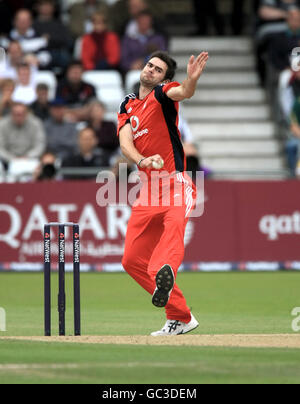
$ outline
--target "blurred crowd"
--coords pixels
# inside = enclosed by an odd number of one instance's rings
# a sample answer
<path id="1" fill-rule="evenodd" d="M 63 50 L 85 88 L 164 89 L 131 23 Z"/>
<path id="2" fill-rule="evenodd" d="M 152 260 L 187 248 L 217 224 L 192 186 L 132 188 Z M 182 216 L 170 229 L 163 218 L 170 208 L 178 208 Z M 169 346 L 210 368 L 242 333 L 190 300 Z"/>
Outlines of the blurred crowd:
<path id="1" fill-rule="evenodd" d="M 262 84 L 266 87 L 270 101 L 273 107 L 274 118 L 277 122 L 281 131 L 285 146 L 287 164 L 292 178 L 297 175 L 297 166 L 299 166 L 300 136 L 300 52 L 300 0 L 261 0 L 258 9 L 257 27 L 255 39 L 257 63 L 257 68 Z"/>
<path id="2" fill-rule="evenodd" d="M 105 100 L 99 98 L 97 88 L 90 82 L 85 81 L 84 72 L 117 71 L 124 79 L 129 72 L 141 70 L 150 54 L 156 50 L 168 50 L 170 38 L 167 29 L 165 10 L 160 0 L 0 0 L 0 47 L 6 50 L 6 59 L 0 61 L 0 170 L 8 172 L 12 165 L 25 165 L 31 158 L 39 162 L 34 171 L 34 179 L 57 178 L 57 167 L 94 168 L 109 167 L 115 170 L 116 164 L 122 160 L 116 135 L 116 119 L 107 119 Z M 270 93 L 279 87 L 276 117 L 287 127 L 288 139 L 286 147 L 290 172 L 294 175 L 298 161 L 300 137 L 300 48 L 300 7 L 300 0 L 233 0 L 229 1 L 231 9 L 228 20 L 220 11 L 220 0 L 191 0 L 194 11 L 196 31 L 190 35 L 243 35 L 247 25 L 245 7 L 249 10 L 249 1 L 251 12 L 250 32 L 254 38 L 258 71 L 262 85 L 269 87 Z M 201 168 L 198 154 L 187 122 L 180 116 L 181 127 L 185 149 L 188 157 L 189 169 L 195 170 Z M 55 75 L 56 81 L 54 95 L 48 81 L 42 82 L 36 78 L 42 72 L 50 72 Z M 66 174 L 64 178 L 84 178 L 79 174 Z M 95 178 L 91 173 L 87 178 Z"/>
<path id="3" fill-rule="evenodd" d="M 10 174 L 12 181 L 15 174 L 34 171 L 33 178 L 37 180 L 57 179 L 57 168 L 96 168 L 104 167 L 116 170 L 118 163 L 123 161 L 119 149 L 115 119 L 107 120 L 105 100 L 99 100 L 97 89 L 91 82 L 84 81 L 83 73 L 91 71 L 117 71 L 124 80 L 128 72 L 141 70 L 150 54 L 156 50 L 168 50 L 169 38 L 164 29 L 164 17 L 158 0 L 131 0 L 28 0 L 12 1 L 0 0 L 0 47 L 6 50 L 6 58 L 0 69 L 0 172 Z M 182 118 L 183 135 L 186 139 L 185 144 L 190 166 L 195 170 L 200 168 L 196 149 L 192 143 L 190 131 L 186 121 Z M 74 170 L 61 177 L 71 179 L 95 178 L 95 171 L 79 170 L 76 174 Z M 48 81 L 42 82 L 37 78 L 41 72 L 50 72 L 55 74 L 55 94 Z M 33 159 L 37 163 L 34 169 Z"/>
<path id="4" fill-rule="evenodd" d="M 57 167 L 89 168 L 114 167 L 120 158 L 119 143 L 117 138 L 115 121 L 105 119 L 106 105 L 98 99 L 96 87 L 82 78 L 85 71 L 97 71 L 118 70 L 124 77 L 129 70 L 141 70 L 148 55 L 158 49 L 168 50 L 168 38 L 164 31 L 157 28 L 162 26 L 147 3 L 142 0 L 129 0 L 114 2 L 94 0 L 73 1 L 39 0 L 10 1 L 0 0 L 0 46 L 6 50 L 6 59 L 2 64 L 0 71 L 0 160 L 3 171 L 18 173 L 16 166 L 24 166 L 24 171 L 32 169 L 31 161 L 36 160 L 34 179 L 41 180 L 56 178 Z M 51 89 L 47 81 L 43 83 L 37 80 L 38 73 L 43 71 L 55 73 L 56 79 L 55 95 L 50 96 Z M 65 178 L 95 178 L 95 172 L 89 175 L 65 175 Z"/>

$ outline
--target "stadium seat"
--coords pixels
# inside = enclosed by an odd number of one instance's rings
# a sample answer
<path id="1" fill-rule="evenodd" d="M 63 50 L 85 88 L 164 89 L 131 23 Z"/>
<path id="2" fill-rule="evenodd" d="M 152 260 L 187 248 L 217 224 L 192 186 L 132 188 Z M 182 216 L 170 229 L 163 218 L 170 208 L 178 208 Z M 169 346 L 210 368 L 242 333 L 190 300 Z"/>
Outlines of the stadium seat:
<path id="1" fill-rule="evenodd" d="M 121 76 L 119 72 L 114 70 L 110 70 L 112 71 L 85 71 L 83 74 L 83 80 L 93 85 L 97 88 L 122 88 L 122 81 Z"/>
<path id="2" fill-rule="evenodd" d="M 116 112 L 121 102 L 124 97 L 124 93 L 122 85 L 122 80 L 120 75 L 118 71 L 87 71 L 83 73 L 83 80 L 95 86 L 98 99 L 104 103 L 108 111 Z"/>
<path id="3" fill-rule="evenodd" d="M 102 88 L 98 90 L 97 91 L 97 98 L 105 105 L 108 112 L 112 112 L 116 113 L 119 109 L 120 104 L 124 98 L 124 92 L 122 88 Z"/>
<path id="4" fill-rule="evenodd" d="M 57 84 L 57 80 L 55 74 L 51 71 L 38 71 L 37 73 L 36 80 L 37 84 L 43 83 L 48 85 L 49 89 L 49 100 L 53 100 L 55 97 Z"/>
<path id="5" fill-rule="evenodd" d="M 117 125 L 117 113 L 115 112 L 106 112 L 104 118 L 106 119 L 104 120 L 115 122 Z"/>
<path id="6" fill-rule="evenodd" d="M 129 94 L 133 92 L 134 90 L 134 86 L 140 81 L 140 77 L 141 71 L 139 70 L 134 70 L 129 72 L 128 72 L 125 79 L 125 88 L 126 94 Z"/>

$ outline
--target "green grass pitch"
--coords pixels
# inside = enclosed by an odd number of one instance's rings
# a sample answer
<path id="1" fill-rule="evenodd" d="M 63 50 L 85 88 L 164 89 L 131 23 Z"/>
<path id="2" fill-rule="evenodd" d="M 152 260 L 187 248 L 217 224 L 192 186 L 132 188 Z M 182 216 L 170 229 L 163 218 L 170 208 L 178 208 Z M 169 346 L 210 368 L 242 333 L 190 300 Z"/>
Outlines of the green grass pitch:
<path id="1" fill-rule="evenodd" d="M 108 345 L 6 340 L 0 339 L 0 383 L 95 383 L 99 384 L 138 383 L 174 383 L 178 384 L 201 383 L 300 383 L 300 350 L 283 348 L 239 348 L 175 346 Z M 300 306 L 300 274 L 295 272 L 273 273 L 179 273 L 178 283 L 185 295 L 193 313 L 201 324 L 194 334 L 292 334 L 292 309 Z M 82 335 L 147 335 L 164 325 L 164 310 L 151 306 L 151 297 L 145 292 L 126 274 L 104 274 L 88 273 L 81 275 L 82 313 Z M 0 337 L 13 336 L 43 336 L 43 275 L 39 273 L 0 273 L 0 307 L 5 308 L 7 320 L 7 332 L 0 332 Z M 71 334 L 73 329 L 72 285 L 71 274 L 66 275 L 67 294 L 66 334 Z M 52 274 L 52 332 L 57 334 L 58 325 L 57 306 L 57 274 Z"/>

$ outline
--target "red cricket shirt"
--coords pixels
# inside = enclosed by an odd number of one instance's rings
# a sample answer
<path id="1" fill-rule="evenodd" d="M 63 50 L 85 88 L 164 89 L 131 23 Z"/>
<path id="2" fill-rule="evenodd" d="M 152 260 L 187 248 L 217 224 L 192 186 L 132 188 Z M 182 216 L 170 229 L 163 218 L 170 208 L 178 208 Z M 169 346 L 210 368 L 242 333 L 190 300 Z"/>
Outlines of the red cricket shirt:
<path id="1" fill-rule="evenodd" d="M 178 126 L 178 115 L 179 103 L 170 99 L 166 94 L 170 88 L 179 86 L 179 82 L 172 82 L 164 85 L 158 85 L 147 97 L 142 100 L 138 99 L 138 94 L 131 94 L 126 96 L 120 107 L 120 111 L 118 115 L 118 136 L 120 130 L 125 124 L 130 122 L 133 132 L 134 140 L 134 144 L 139 153 L 146 157 L 149 157 L 156 154 L 160 155 L 164 161 L 164 167 L 161 169 L 171 174 L 177 172 L 183 172 L 186 168 L 186 160 L 181 139 L 181 135 Z M 149 175 L 152 169 L 140 169 Z"/>

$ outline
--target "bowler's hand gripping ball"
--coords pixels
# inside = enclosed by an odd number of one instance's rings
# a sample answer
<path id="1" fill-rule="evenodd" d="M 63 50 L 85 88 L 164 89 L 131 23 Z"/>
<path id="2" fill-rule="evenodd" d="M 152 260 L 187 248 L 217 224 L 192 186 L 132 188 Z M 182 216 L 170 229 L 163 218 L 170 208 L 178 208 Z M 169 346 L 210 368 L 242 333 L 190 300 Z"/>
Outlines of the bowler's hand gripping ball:
<path id="1" fill-rule="evenodd" d="M 160 159 L 160 162 L 152 161 L 152 166 L 153 168 L 158 170 L 163 168 L 164 164 L 164 163 L 163 159 Z"/>

